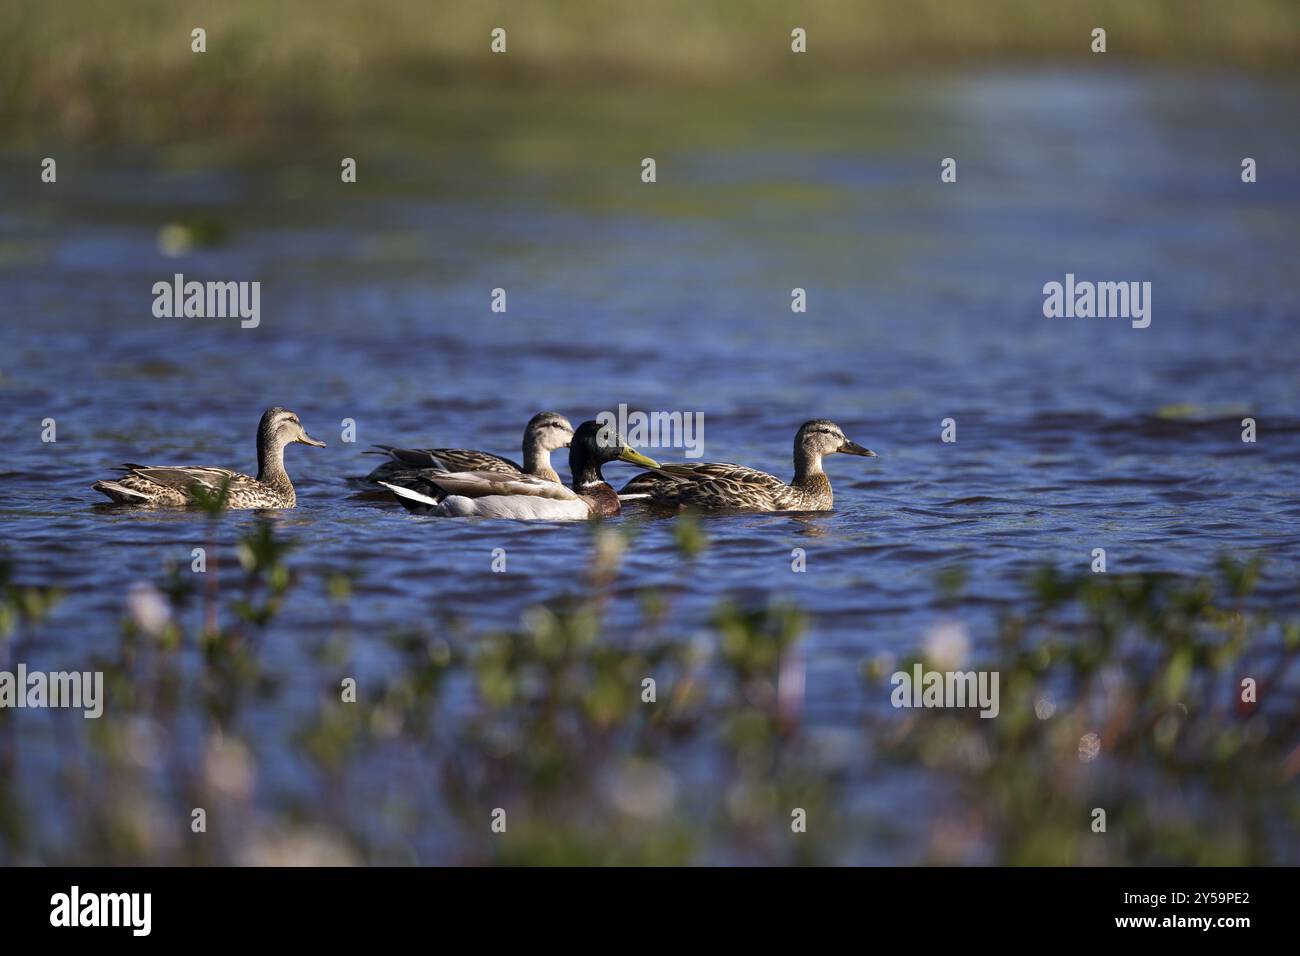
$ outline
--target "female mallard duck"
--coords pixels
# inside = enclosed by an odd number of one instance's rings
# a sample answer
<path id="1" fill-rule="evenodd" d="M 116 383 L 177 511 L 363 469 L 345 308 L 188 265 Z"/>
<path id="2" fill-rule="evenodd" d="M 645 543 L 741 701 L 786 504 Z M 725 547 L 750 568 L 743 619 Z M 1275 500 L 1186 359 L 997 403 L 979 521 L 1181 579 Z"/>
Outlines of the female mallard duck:
<path id="1" fill-rule="evenodd" d="M 572 481 L 571 489 L 559 483 L 528 475 L 512 475 L 488 471 L 453 472 L 423 471 L 420 477 L 437 487 L 447 497 L 440 499 L 410 488 L 383 482 L 410 511 L 445 516 L 478 516 L 519 519 L 562 520 L 612 515 L 620 511 L 619 497 L 605 481 L 601 470 L 604 463 L 620 460 L 651 468 L 659 468 L 658 463 L 629 447 L 596 421 L 588 421 L 579 426 L 572 439 L 569 459 Z"/>
<path id="2" fill-rule="evenodd" d="M 833 503 L 831 483 L 821 467 L 823 457 L 837 452 L 875 458 L 875 453 L 847 439 L 840 427 L 824 418 L 805 422 L 794 439 L 794 479 L 789 485 L 773 475 L 740 465 L 728 463 L 688 463 L 663 465 L 658 471 L 635 476 L 619 493 L 623 500 L 646 499 L 653 505 L 663 507 L 691 507 L 705 509 L 738 509 L 764 511 L 829 511 Z"/>
<path id="3" fill-rule="evenodd" d="M 367 476 L 367 481 L 409 484 L 421 470 L 431 469 L 448 472 L 486 471 L 515 476 L 529 475 L 557 483 L 561 480 L 550 464 L 550 452 L 568 446 L 573 437 L 573 428 L 567 419 L 555 412 L 542 412 L 531 418 L 525 429 L 522 443 L 523 467 L 511 460 L 478 450 L 446 448 L 412 449 L 380 445 L 374 446 L 381 451 L 366 453 L 388 455 L 391 460 L 381 464 Z M 427 490 L 415 485 L 417 490 Z"/>
<path id="4" fill-rule="evenodd" d="M 296 493 L 284 467 L 284 447 L 295 442 L 325 448 L 325 443 L 312 438 L 306 433 L 297 415 L 278 405 L 266 410 L 260 420 L 257 437 L 258 473 L 256 478 L 220 468 L 199 466 L 167 466 L 157 467 L 126 464 L 127 474 L 118 479 L 95 482 L 93 487 L 118 503 L 159 506 L 185 506 L 195 503 L 195 491 L 215 496 L 227 485 L 225 506 L 234 509 L 271 508 L 291 508 L 296 506 Z"/>

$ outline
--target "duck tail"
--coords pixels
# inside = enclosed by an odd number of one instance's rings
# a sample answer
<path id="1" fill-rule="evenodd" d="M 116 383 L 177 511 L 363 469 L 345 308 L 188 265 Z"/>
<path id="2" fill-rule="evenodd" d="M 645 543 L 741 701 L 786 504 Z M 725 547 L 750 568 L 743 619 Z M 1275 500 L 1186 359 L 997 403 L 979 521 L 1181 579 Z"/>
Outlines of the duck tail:
<path id="1" fill-rule="evenodd" d="M 393 493 L 401 504 L 410 512 L 416 514 L 430 514 L 439 506 L 439 501 L 416 490 L 387 482 L 381 481 L 378 483 Z"/>
<path id="2" fill-rule="evenodd" d="M 131 504 L 145 503 L 150 500 L 149 496 L 124 486 L 114 481 L 103 480 L 93 483 L 92 488 L 104 494 L 116 503 Z"/>

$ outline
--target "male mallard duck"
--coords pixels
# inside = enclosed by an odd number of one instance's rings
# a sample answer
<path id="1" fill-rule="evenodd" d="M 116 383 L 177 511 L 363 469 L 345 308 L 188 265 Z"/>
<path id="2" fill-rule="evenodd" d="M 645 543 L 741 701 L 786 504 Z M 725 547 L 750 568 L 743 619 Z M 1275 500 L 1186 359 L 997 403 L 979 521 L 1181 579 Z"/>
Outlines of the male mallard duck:
<path id="1" fill-rule="evenodd" d="M 157 467 L 126 464 L 127 474 L 118 479 L 98 481 L 93 486 L 117 503 L 160 506 L 186 506 L 194 503 L 193 490 L 200 489 L 215 496 L 228 481 L 226 507 L 234 509 L 269 508 L 291 508 L 296 506 L 296 493 L 284 467 L 284 447 L 295 442 L 325 448 L 325 443 L 311 438 L 305 431 L 296 413 L 278 406 L 266 410 L 260 420 L 257 437 L 258 473 L 256 478 L 220 468 L 199 466 L 167 466 Z"/>
<path id="2" fill-rule="evenodd" d="M 653 505 L 663 507 L 692 507 L 704 509 L 739 509 L 765 511 L 829 511 L 833 503 L 832 487 L 822 468 L 822 457 L 836 452 L 875 458 L 875 453 L 847 439 L 839 425 L 824 419 L 805 422 L 794 439 L 794 479 L 789 485 L 769 473 L 731 463 L 685 463 L 664 465 L 658 471 L 635 476 L 619 493 L 623 500 L 646 499 Z"/>
<path id="3" fill-rule="evenodd" d="M 444 472 L 426 469 L 419 476 L 435 486 L 447 497 L 441 499 L 410 488 L 383 482 L 410 511 L 445 516 L 480 516 L 500 518 L 552 520 L 576 519 L 617 514 L 621 510 L 618 496 L 605 481 L 601 470 L 604 463 L 620 460 L 651 468 L 659 468 L 658 463 L 629 447 L 594 420 L 580 425 L 572 439 L 569 459 L 572 481 L 571 489 L 559 483 L 528 475 L 510 475 L 492 471 Z"/>
<path id="4" fill-rule="evenodd" d="M 367 476 L 367 481 L 406 484 L 421 470 L 430 469 L 449 472 L 484 471 L 516 476 L 529 475 L 558 483 L 561 479 L 551 466 L 550 455 L 552 451 L 568 446 L 573 436 L 573 428 L 566 418 L 554 412 L 542 412 L 531 418 L 525 429 L 522 443 L 523 467 L 511 460 L 478 450 L 446 448 L 412 449 L 380 445 L 375 446 L 379 451 L 366 454 L 387 454 L 391 460 L 381 464 Z"/>

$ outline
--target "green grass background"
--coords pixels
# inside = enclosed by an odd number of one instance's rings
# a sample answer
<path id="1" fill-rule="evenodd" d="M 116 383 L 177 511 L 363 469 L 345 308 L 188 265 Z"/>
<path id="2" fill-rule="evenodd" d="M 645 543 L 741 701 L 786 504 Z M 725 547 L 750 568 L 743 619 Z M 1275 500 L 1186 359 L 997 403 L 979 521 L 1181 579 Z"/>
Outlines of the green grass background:
<path id="1" fill-rule="evenodd" d="M 219 124 L 229 136 L 336 121 L 383 108 L 387 99 L 429 89 L 577 84 L 791 84 L 852 78 L 902 66 L 942 69 L 978 64 L 1062 64 L 1089 60 L 1092 28 L 1107 29 L 1108 56 L 1139 65 L 1174 63 L 1200 68 L 1293 69 L 1300 51 L 1300 4 L 1290 0 L 806 0 L 797 4 L 772 0 L 456 0 L 277 0 L 58 0 L 0 0 L 0 133 L 125 141 L 162 141 Z M 499 26 L 508 30 L 509 53 L 500 57 L 489 52 L 489 31 Z M 808 56 L 790 54 L 790 30 L 797 25 L 808 30 Z M 198 57 L 190 50 L 190 30 L 206 29 L 208 53 Z"/>

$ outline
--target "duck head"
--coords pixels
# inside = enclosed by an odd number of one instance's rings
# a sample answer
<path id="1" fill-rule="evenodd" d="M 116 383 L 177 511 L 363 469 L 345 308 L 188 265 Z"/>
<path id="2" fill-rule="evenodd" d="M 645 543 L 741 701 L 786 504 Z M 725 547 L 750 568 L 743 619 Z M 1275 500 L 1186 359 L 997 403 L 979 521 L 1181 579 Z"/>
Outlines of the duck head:
<path id="1" fill-rule="evenodd" d="M 316 447 L 325 447 L 325 443 L 309 436 L 303 427 L 297 414 L 283 407 L 277 406 L 266 409 L 260 421 L 257 440 L 259 455 L 263 456 L 268 452 L 281 450 L 288 444 L 297 442 Z"/>
<path id="2" fill-rule="evenodd" d="M 570 446 L 570 468 L 575 488 L 587 484 L 604 481 L 601 469 L 604 464 L 615 461 L 624 461 L 644 468 L 659 469 L 659 463 L 628 446 L 613 428 L 600 424 L 592 419 L 581 424 L 574 433 Z"/>
<path id="3" fill-rule="evenodd" d="M 865 457 L 877 457 L 874 452 L 848 439 L 841 428 L 833 422 L 825 419 L 806 421 L 800 428 L 795 439 L 795 455 L 797 460 L 801 455 L 820 457 L 835 453 L 841 453 Z"/>
<path id="4" fill-rule="evenodd" d="M 531 449 L 535 452 L 549 452 L 569 446 L 574 436 L 574 430 L 570 422 L 563 416 L 554 412 L 541 412 L 534 416 L 528 423 L 525 430 L 524 443 L 525 450 Z"/>

